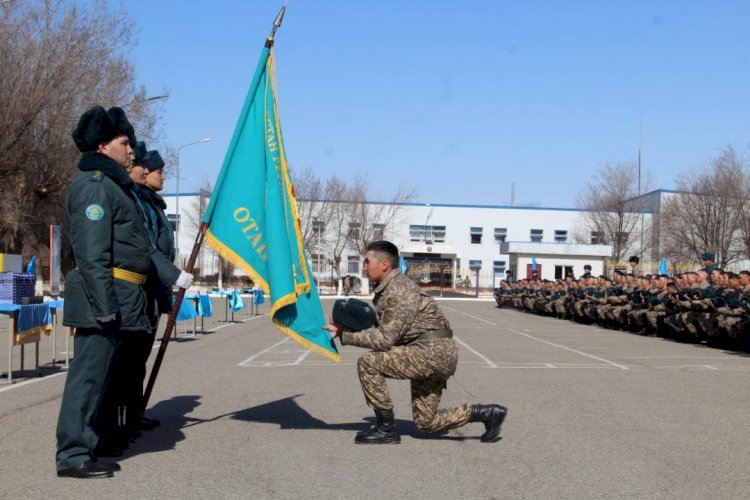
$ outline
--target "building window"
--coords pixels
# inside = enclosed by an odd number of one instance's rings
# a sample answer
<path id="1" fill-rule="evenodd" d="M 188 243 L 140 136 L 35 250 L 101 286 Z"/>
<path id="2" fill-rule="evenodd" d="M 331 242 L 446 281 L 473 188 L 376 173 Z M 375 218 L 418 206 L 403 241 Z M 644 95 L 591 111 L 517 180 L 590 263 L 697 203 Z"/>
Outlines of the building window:
<path id="1" fill-rule="evenodd" d="M 168 214 L 167 217 L 173 232 L 178 230 L 178 229 L 180 218 L 177 214 Z"/>
<path id="2" fill-rule="evenodd" d="M 482 236 L 483 232 L 483 228 L 479 227 L 471 227 L 470 232 L 471 244 L 481 244 Z"/>
<path id="3" fill-rule="evenodd" d="M 555 279 L 565 279 L 565 277 L 569 275 L 572 276 L 573 274 L 573 266 L 565 266 L 555 265 Z"/>
<path id="4" fill-rule="evenodd" d="M 530 238 L 531 242 L 542 242 L 543 236 L 543 230 L 541 229 L 531 229 L 530 232 Z"/>
<path id="5" fill-rule="evenodd" d="M 566 243 L 568 234 L 567 230 L 555 230 L 554 236 L 555 238 L 555 242 L 558 243 Z"/>
<path id="6" fill-rule="evenodd" d="M 360 235 L 361 223 L 349 223 L 348 235 L 347 235 L 349 239 L 354 240 L 360 239 Z"/>
<path id="7" fill-rule="evenodd" d="M 373 225 L 373 240 L 377 241 L 378 240 L 384 240 L 385 236 L 384 237 L 385 229 L 385 224 L 380 223 L 376 223 L 374 224 Z"/>
<path id="8" fill-rule="evenodd" d="M 505 242 L 506 241 L 507 233 L 507 228 L 494 228 L 494 233 L 495 243 L 497 244 L 501 244 Z"/>
<path id="9" fill-rule="evenodd" d="M 496 274 L 501 274 L 505 272 L 506 268 L 506 261 L 493 261 L 493 269 Z"/>
<path id="10" fill-rule="evenodd" d="M 480 260 L 469 260 L 469 266 L 470 270 L 474 271 L 476 270 L 480 270 L 482 266 L 482 261 Z"/>
<path id="11" fill-rule="evenodd" d="M 358 255 L 351 255 L 347 257 L 347 274 L 359 274 L 360 258 Z"/>
<path id="12" fill-rule="evenodd" d="M 313 253 L 311 256 L 311 260 L 310 264 L 313 272 L 316 273 L 322 273 L 325 268 L 325 257 L 323 254 L 319 254 Z"/>
<path id="13" fill-rule="evenodd" d="M 324 222 L 316 220 L 313 220 L 312 227 L 313 237 L 316 242 L 322 241 L 325 228 Z"/>
<path id="14" fill-rule="evenodd" d="M 598 231 L 591 231 L 591 244 L 594 245 L 604 244 L 604 241 L 602 232 Z"/>
<path id="15" fill-rule="evenodd" d="M 409 225 L 410 241 L 414 242 L 437 243 L 445 243 L 446 226 Z"/>

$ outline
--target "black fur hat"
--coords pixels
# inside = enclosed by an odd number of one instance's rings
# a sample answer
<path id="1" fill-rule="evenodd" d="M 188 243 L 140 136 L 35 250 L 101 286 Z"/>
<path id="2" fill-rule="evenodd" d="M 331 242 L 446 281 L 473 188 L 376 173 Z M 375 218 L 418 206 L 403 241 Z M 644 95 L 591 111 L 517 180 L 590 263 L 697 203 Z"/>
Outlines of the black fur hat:
<path id="1" fill-rule="evenodd" d="M 121 133 L 109 113 L 102 106 L 94 106 L 81 115 L 77 126 L 72 133 L 72 137 L 80 152 L 86 152 L 95 151 L 100 143 L 108 142 Z"/>
<path id="2" fill-rule="evenodd" d="M 119 107 L 112 107 L 107 111 L 121 134 L 127 134 L 131 147 L 135 148 L 137 142 L 133 127 L 130 123 L 123 109 Z"/>
<path id="3" fill-rule="evenodd" d="M 146 164 L 149 171 L 153 171 L 158 170 L 164 168 L 165 164 L 158 150 L 152 150 L 148 152 L 148 158 Z"/>
<path id="4" fill-rule="evenodd" d="M 139 165 L 148 166 L 149 158 L 149 154 L 146 146 L 143 141 L 138 141 L 133 149 L 134 157 L 134 165 Z"/>
<path id="5" fill-rule="evenodd" d="M 636 262 L 634 263 L 639 264 L 639 260 L 640 260 L 638 256 L 630 256 L 628 262 Z"/>

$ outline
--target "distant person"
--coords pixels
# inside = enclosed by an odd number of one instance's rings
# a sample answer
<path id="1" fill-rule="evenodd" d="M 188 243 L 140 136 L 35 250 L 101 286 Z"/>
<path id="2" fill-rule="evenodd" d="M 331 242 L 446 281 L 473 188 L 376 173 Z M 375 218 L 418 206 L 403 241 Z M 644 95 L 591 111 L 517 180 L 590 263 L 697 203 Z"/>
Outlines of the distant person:
<path id="1" fill-rule="evenodd" d="M 591 276 L 592 266 L 589 264 L 587 264 L 583 266 L 584 271 L 583 275 L 579 278 L 587 278 Z"/>
<path id="2" fill-rule="evenodd" d="M 513 275 L 511 270 L 506 270 L 505 274 L 506 274 L 505 280 L 509 285 L 513 283 L 514 281 Z"/>
<path id="3" fill-rule="evenodd" d="M 630 267 L 630 273 L 635 276 L 636 276 L 640 275 L 639 264 L 640 260 L 638 256 L 630 256 L 628 262 L 628 263 Z"/>

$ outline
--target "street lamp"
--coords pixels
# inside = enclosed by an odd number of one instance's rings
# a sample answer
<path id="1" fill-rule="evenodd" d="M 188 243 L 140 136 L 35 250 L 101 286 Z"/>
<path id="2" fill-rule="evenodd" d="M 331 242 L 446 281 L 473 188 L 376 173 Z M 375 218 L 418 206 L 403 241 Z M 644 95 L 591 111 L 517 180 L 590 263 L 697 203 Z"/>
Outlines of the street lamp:
<path id="1" fill-rule="evenodd" d="M 177 148 L 176 175 L 176 230 L 175 235 L 176 257 L 177 262 L 179 263 L 179 236 L 181 221 L 179 206 L 179 197 L 180 189 L 179 185 L 180 177 L 180 152 L 183 148 L 194 145 L 210 142 L 210 138 L 206 137 L 201 140 L 185 144 Z"/>

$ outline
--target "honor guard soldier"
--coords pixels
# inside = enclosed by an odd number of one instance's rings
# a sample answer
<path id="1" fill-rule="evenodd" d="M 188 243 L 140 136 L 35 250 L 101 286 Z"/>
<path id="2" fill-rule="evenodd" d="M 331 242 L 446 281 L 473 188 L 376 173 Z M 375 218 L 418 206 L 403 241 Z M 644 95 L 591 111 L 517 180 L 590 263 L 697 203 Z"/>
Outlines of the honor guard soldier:
<path id="1" fill-rule="evenodd" d="M 481 442 L 494 442 L 500 440 L 500 429 L 508 410 L 499 405 L 465 405 L 438 411 L 439 402 L 447 381 L 456 371 L 458 354 L 449 323 L 432 298 L 422 291 L 412 279 L 400 272 L 398 248 L 388 241 L 376 241 L 368 245 L 363 269 L 376 284 L 374 300 L 377 324 L 360 331 L 344 330 L 332 321 L 326 328 L 334 338 L 339 337 L 342 344 L 371 349 L 359 358 L 357 365 L 360 381 L 367 404 L 374 409 L 377 423 L 371 430 L 356 434 L 355 442 L 361 444 L 384 444 L 400 442 L 400 435 L 395 425 L 393 407 L 385 378 L 411 380 L 412 409 L 415 424 L 421 431 L 431 433 L 444 431 L 462 426 L 469 422 L 484 422 L 485 429 Z"/>
<path id="2" fill-rule="evenodd" d="M 186 288 L 192 283 L 192 275 L 183 272 L 172 264 L 172 258 L 168 258 L 157 246 L 157 229 L 152 230 L 155 215 L 151 205 L 151 189 L 146 187 L 150 157 L 145 144 L 139 141 L 134 149 L 134 158 L 132 166 L 126 169 L 133 183 L 133 192 L 137 198 L 150 248 L 151 262 L 145 285 L 147 304 L 147 314 L 150 326 L 149 331 L 137 332 L 124 336 L 116 348 L 111 362 L 105 391 L 95 429 L 100 439 L 94 453 L 100 457 L 117 457 L 140 436 L 142 430 L 149 430 L 160 424 L 155 420 L 142 418 L 143 404 L 143 383 L 146 373 L 146 361 L 152 349 L 158 321 L 157 289 L 166 289 L 174 284 Z"/>
<path id="3" fill-rule="evenodd" d="M 132 191 L 133 184 L 126 171 L 132 163 L 133 128 L 120 108 L 112 112 L 97 105 L 84 113 L 72 135 L 82 154 L 78 166 L 81 171 L 69 187 L 65 202 L 65 228 L 77 265 L 66 277 L 64 325 L 77 328 L 74 342 L 75 356 L 68 371 L 58 420 L 56 464 L 58 477 L 90 478 L 111 477 L 120 465 L 98 463 L 94 451 L 98 440 L 91 424 L 103 391 L 111 357 L 122 336 L 149 331 L 144 283 L 151 263 L 150 250 L 140 210 Z"/>
<path id="4" fill-rule="evenodd" d="M 163 279 L 171 284 L 176 279 L 176 285 L 186 289 L 193 283 L 182 283 L 179 278 L 185 272 L 173 265 L 176 255 L 172 226 L 165 212 L 167 202 L 157 193 L 163 189 L 165 178 L 164 168 L 165 164 L 158 150 L 149 150 L 145 158 L 145 182 L 136 189 L 146 216 L 148 233 L 158 255 L 154 260 L 154 272 L 149 273 L 146 285 L 149 302 L 154 307 L 149 307 L 150 320 L 154 328 L 152 333 L 144 343 L 137 362 L 140 372 L 138 384 L 141 399 L 139 404 L 136 425 L 139 430 L 150 430 L 161 424 L 158 420 L 148 418 L 143 415 L 143 382 L 146 373 L 145 364 L 151 352 L 161 314 L 169 314 L 173 306 L 172 286 L 165 285 Z"/>

